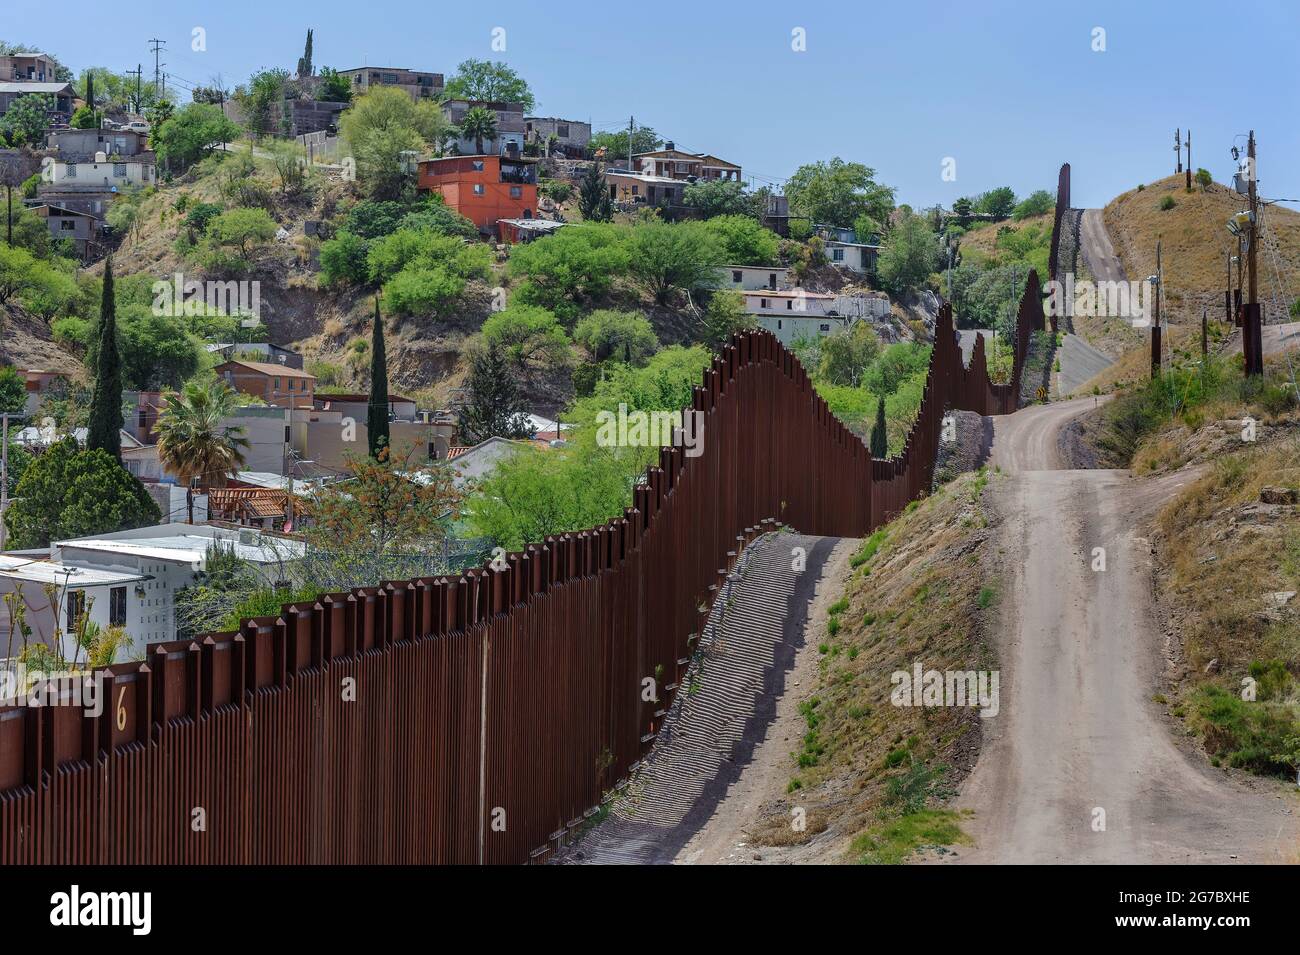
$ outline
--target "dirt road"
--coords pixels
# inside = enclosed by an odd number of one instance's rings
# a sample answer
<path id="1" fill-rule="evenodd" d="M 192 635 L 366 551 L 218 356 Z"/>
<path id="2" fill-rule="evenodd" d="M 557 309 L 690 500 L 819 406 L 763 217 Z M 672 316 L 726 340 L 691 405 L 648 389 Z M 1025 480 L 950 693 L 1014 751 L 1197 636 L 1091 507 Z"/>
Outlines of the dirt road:
<path id="1" fill-rule="evenodd" d="M 1080 250 L 1084 263 L 1095 281 L 1121 281 L 1126 279 L 1122 264 L 1115 252 L 1104 223 L 1103 211 L 1099 209 L 1085 209 L 1082 214 L 1080 226 Z"/>
<path id="2" fill-rule="evenodd" d="M 958 805 L 976 811 L 970 830 L 979 848 L 962 854 L 960 862 L 1091 863 L 1295 861 L 1298 853 L 1297 799 L 1279 783 L 1227 775 L 1174 743 L 1174 725 L 1153 698 L 1161 689 L 1162 643 L 1151 603 L 1151 553 L 1141 531 L 1151 513 L 1188 477 L 1183 473 L 1141 482 L 1122 470 L 1063 470 L 1056 439 L 1062 426 L 1094 405 L 1092 397 L 1027 409 L 995 421 L 992 461 L 1007 474 L 994 483 L 998 509 L 1004 517 L 998 546 L 1006 574 L 1000 586 L 1001 713 L 985 723 L 985 743 L 976 769 L 964 786 Z M 1105 570 L 1094 569 L 1099 556 L 1094 548 L 1104 548 Z"/>

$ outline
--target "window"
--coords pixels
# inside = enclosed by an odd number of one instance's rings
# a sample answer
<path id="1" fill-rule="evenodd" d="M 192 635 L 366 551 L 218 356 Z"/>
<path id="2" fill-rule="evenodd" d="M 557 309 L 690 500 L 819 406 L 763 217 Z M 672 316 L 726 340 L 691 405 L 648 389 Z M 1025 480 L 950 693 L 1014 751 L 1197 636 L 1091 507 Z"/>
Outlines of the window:
<path id="1" fill-rule="evenodd" d="M 639 186 L 634 184 L 631 188 L 631 195 L 635 196 L 639 195 Z"/>
<path id="2" fill-rule="evenodd" d="M 777 329 L 779 332 L 782 328 L 782 324 L 783 326 L 782 320 L 778 319 L 777 325 Z"/>
<path id="3" fill-rule="evenodd" d="M 66 598 L 67 631 L 75 631 L 78 621 L 85 612 L 85 591 L 73 590 L 67 593 Z"/>
<path id="4" fill-rule="evenodd" d="M 71 231 L 75 232 L 76 225 L 75 220 L 69 218 L 65 218 L 60 221 L 60 231 Z"/>
<path id="5" fill-rule="evenodd" d="M 474 184 L 473 189 L 473 194 L 476 195 L 481 196 L 485 194 L 485 188 L 484 184 L 478 183 L 480 184 Z"/>
<path id="6" fill-rule="evenodd" d="M 115 178 L 125 178 L 127 175 L 127 165 L 124 163 L 113 163 L 113 174 Z"/>
<path id="7" fill-rule="evenodd" d="M 77 178 L 77 168 L 76 164 L 68 164 L 66 167 L 66 178 Z"/>
<path id="8" fill-rule="evenodd" d="M 787 300 L 786 302 L 787 310 L 793 310 L 793 306 L 794 304 L 793 300 Z"/>
<path id="9" fill-rule="evenodd" d="M 273 377 L 273 388 L 277 393 L 280 389 L 281 385 L 281 381 L 279 377 Z"/>
<path id="10" fill-rule="evenodd" d="M 522 186 L 510 186 L 510 197 L 517 199 L 522 197 Z"/>
<path id="11" fill-rule="evenodd" d="M 732 279 L 733 283 L 741 283 L 743 280 L 743 275 L 742 271 L 738 270 L 733 270 L 732 275 Z"/>
<path id="12" fill-rule="evenodd" d="M 559 124 L 557 127 L 557 131 L 556 135 L 560 138 L 568 138 L 570 135 L 570 127 L 566 124 Z"/>
<path id="13" fill-rule="evenodd" d="M 834 261 L 844 261 L 844 250 L 841 248 L 837 248 L 833 250 L 832 257 Z"/>
<path id="14" fill-rule="evenodd" d="M 824 333 L 831 331 L 831 327 L 829 323 L 824 323 L 819 326 L 820 331 Z"/>
<path id="15" fill-rule="evenodd" d="M 770 300 L 766 298 L 762 298 L 760 301 L 760 307 L 765 309 L 770 307 Z"/>
<path id="16" fill-rule="evenodd" d="M 110 593 L 110 617 L 109 622 L 110 626 L 125 626 L 127 619 L 127 606 L 126 602 L 127 588 L 124 586 L 111 588 Z"/>
<path id="17" fill-rule="evenodd" d="M 472 167 L 473 171 L 484 171 L 484 161 L 480 160 L 472 160 Z"/>

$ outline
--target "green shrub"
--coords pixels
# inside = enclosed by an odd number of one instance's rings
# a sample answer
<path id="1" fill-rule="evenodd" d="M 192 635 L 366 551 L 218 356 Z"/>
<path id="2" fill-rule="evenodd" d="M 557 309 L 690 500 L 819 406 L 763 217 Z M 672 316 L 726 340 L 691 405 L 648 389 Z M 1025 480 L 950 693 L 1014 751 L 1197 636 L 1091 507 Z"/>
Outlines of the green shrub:
<path id="1" fill-rule="evenodd" d="M 1162 211 L 1167 211 L 1172 209 L 1177 205 L 1175 200 L 1171 195 L 1167 195 L 1161 198 L 1159 205 L 1159 209 Z"/>

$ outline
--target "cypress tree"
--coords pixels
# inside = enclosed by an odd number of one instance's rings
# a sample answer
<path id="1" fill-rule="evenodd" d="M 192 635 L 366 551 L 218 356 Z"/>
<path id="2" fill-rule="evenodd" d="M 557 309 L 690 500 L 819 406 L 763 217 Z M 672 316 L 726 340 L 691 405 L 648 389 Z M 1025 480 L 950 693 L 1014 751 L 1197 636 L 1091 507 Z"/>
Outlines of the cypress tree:
<path id="1" fill-rule="evenodd" d="M 385 346 L 383 328 L 378 299 L 376 295 L 374 324 L 372 332 L 371 355 L 371 385 L 367 419 L 369 452 L 372 457 L 383 459 L 387 455 L 380 452 L 387 450 L 389 443 L 389 409 Z"/>
<path id="2" fill-rule="evenodd" d="M 94 128 L 99 129 L 98 117 L 95 109 L 95 105 L 93 71 L 87 69 L 86 80 L 86 103 L 92 111 L 92 117 L 94 120 Z"/>
<path id="3" fill-rule="evenodd" d="M 870 448 L 872 457 L 883 460 L 888 458 L 888 444 L 887 429 L 885 417 L 885 403 L 883 397 L 878 399 L 875 423 L 870 434 Z"/>
<path id="4" fill-rule="evenodd" d="M 87 449 L 104 449 L 120 462 L 121 456 L 120 432 L 123 425 L 122 402 L 123 387 L 116 329 L 114 289 L 111 258 L 106 259 L 98 334 L 98 346 L 94 386 L 88 418 Z"/>

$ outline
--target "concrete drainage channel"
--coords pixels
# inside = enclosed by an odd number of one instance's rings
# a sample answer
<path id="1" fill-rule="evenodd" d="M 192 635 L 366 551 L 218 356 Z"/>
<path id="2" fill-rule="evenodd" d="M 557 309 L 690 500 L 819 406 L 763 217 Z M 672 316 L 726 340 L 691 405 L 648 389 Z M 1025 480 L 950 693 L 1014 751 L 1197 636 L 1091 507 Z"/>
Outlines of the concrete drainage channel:
<path id="1" fill-rule="evenodd" d="M 778 531 L 761 536 L 745 549 L 720 589 L 694 655 L 655 745 L 625 789 L 613 795 L 607 818 L 580 838 L 555 861 L 561 864 L 662 864 L 672 862 L 691 836 L 704 825 L 743 769 L 772 719 L 802 639 L 808 610 L 823 567 L 838 540 Z M 794 571 L 798 547 L 807 556 L 805 569 Z"/>

